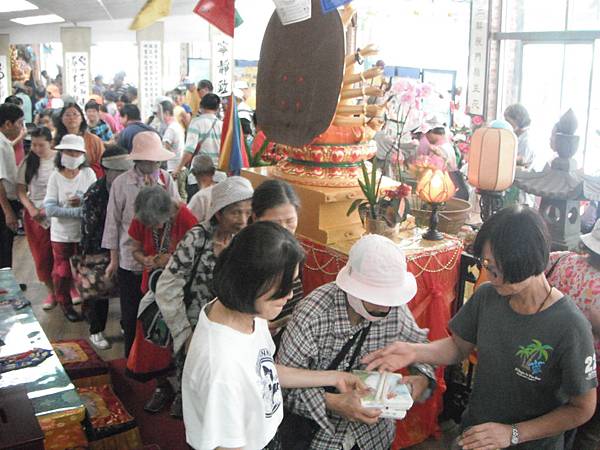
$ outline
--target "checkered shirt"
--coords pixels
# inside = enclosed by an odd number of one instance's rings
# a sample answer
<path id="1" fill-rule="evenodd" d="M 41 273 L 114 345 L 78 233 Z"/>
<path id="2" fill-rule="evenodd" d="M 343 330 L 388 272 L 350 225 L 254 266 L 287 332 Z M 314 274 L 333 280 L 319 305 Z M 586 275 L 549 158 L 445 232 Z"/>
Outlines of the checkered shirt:
<path id="1" fill-rule="evenodd" d="M 337 355 L 345 343 L 358 331 L 366 327 L 368 323 L 365 319 L 357 325 L 352 325 L 348 319 L 346 294 L 334 283 L 329 283 L 315 290 L 298 304 L 283 336 L 281 346 L 277 355 L 277 362 L 286 366 L 319 370 L 325 370 Z M 300 415 L 314 419 L 320 427 L 309 449 L 314 450 L 341 450 L 346 435 L 350 431 L 361 450 L 389 450 L 395 434 L 395 420 L 381 419 L 374 425 L 351 422 L 326 410 L 324 388 L 308 388 L 306 389 L 284 389 L 284 401 L 287 409 Z M 397 340 L 409 342 L 427 342 L 427 331 L 418 327 L 408 307 L 404 306 L 393 308 L 385 319 L 373 322 L 352 369 L 364 369 L 364 365 L 359 362 L 362 357 Z M 417 364 L 410 368 L 427 376 L 431 386 L 435 386 L 435 375 L 432 365 Z M 341 363 L 339 368 L 346 368 L 350 361 L 354 348 L 352 348 Z"/>

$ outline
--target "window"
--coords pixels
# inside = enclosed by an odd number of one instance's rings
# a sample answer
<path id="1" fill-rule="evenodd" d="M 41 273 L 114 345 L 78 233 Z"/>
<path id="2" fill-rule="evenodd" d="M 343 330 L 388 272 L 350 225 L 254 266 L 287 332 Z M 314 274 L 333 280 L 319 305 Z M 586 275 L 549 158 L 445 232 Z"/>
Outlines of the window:
<path id="1" fill-rule="evenodd" d="M 492 36 L 500 42 L 500 65 L 499 98 L 497 116 L 502 117 L 503 110 L 512 103 L 521 103 L 528 109 L 532 122 L 529 133 L 530 144 L 536 155 L 534 169 L 541 170 L 554 156 L 549 146 L 549 141 L 552 127 L 569 108 L 573 109 L 578 120 L 579 150 L 575 157 L 579 167 L 589 174 L 600 175 L 600 0 L 505 0 L 502 31 Z"/>

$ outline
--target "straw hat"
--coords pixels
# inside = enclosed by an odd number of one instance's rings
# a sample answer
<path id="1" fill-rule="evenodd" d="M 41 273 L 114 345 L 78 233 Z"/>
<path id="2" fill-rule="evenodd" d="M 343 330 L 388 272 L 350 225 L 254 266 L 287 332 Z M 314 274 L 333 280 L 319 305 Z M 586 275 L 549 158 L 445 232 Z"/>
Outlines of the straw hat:
<path id="1" fill-rule="evenodd" d="M 245 178 L 238 176 L 232 176 L 217 184 L 212 187 L 211 195 L 212 195 L 208 217 L 212 218 L 217 212 L 230 205 L 244 200 L 248 200 L 252 198 L 254 192 L 251 183 Z"/>
<path id="2" fill-rule="evenodd" d="M 132 150 L 128 157 L 129 160 L 148 161 L 166 161 L 175 157 L 175 154 L 163 148 L 160 136 L 155 131 L 143 131 L 138 133 L 134 136 Z"/>
<path id="3" fill-rule="evenodd" d="M 85 144 L 84 139 L 80 136 L 73 134 L 67 134 L 61 138 L 60 144 L 55 146 L 55 149 L 60 150 L 72 150 L 81 152 L 86 154 Z"/>
<path id="4" fill-rule="evenodd" d="M 370 234 L 362 237 L 350 250 L 348 263 L 341 270 L 338 274 L 336 280 L 338 287 L 350 295 L 362 300 L 376 305 L 392 307 L 400 306 L 409 302 L 415 295 L 417 291 L 416 279 L 413 274 L 407 271 L 407 265 L 404 253 L 394 242 L 389 239 L 378 235 Z"/>
<path id="5" fill-rule="evenodd" d="M 600 220 L 597 220 L 593 228 L 592 232 L 581 236 L 581 239 L 585 246 L 587 247 L 595 253 L 600 255 Z"/>

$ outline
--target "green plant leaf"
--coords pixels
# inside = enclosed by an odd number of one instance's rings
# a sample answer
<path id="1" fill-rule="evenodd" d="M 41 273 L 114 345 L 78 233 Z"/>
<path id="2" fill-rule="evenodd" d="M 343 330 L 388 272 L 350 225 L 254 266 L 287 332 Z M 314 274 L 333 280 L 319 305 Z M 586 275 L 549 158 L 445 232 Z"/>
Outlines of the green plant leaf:
<path id="1" fill-rule="evenodd" d="M 357 199 L 353 201 L 346 214 L 346 216 L 350 216 L 363 202 L 363 199 Z"/>

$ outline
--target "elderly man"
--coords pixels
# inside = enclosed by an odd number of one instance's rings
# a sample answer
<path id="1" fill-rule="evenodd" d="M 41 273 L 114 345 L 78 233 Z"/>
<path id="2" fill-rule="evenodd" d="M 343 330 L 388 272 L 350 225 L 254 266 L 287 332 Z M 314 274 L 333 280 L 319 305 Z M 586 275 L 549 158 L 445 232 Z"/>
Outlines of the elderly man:
<path id="1" fill-rule="evenodd" d="M 416 295 L 416 279 L 407 271 L 404 253 L 390 239 L 376 235 L 366 235 L 351 248 L 348 263 L 339 273 L 336 280 L 317 289 L 299 303 L 282 339 L 281 347 L 277 356 L 278 363 L 289 366 L 317 370 L 329 368 L 347 342 L 354 341 L 335 369 L 340 370 L 365 369 L 360 363 L 361 357 L 374 349 L 378 349 L 396 340 L 411 342 L 427 342 L 427 331 L 419 328 L 406 304 Z M 308 448 L 315 450 L 389 450 L 395 434 L 395 424 L 393 420 L 379 418 L 381 411 L 362 407 L 359 392 L 330 393 L 321 388 L 284 390 L 285 407 L 292 413 L 315 420 L 317 430 Z M 423 363 L 411 367 L 411 375 L 403 378 L 411 388 L 413 399 L 423 401 L 435 385 L 435 375 L 432 367 Z M 286 430 L 283 426 L 282 437 L 284 448 L 294 448 L 294 444 L 286 442 Z M 296 430 L 295 442 L 304 439 Z"/>

